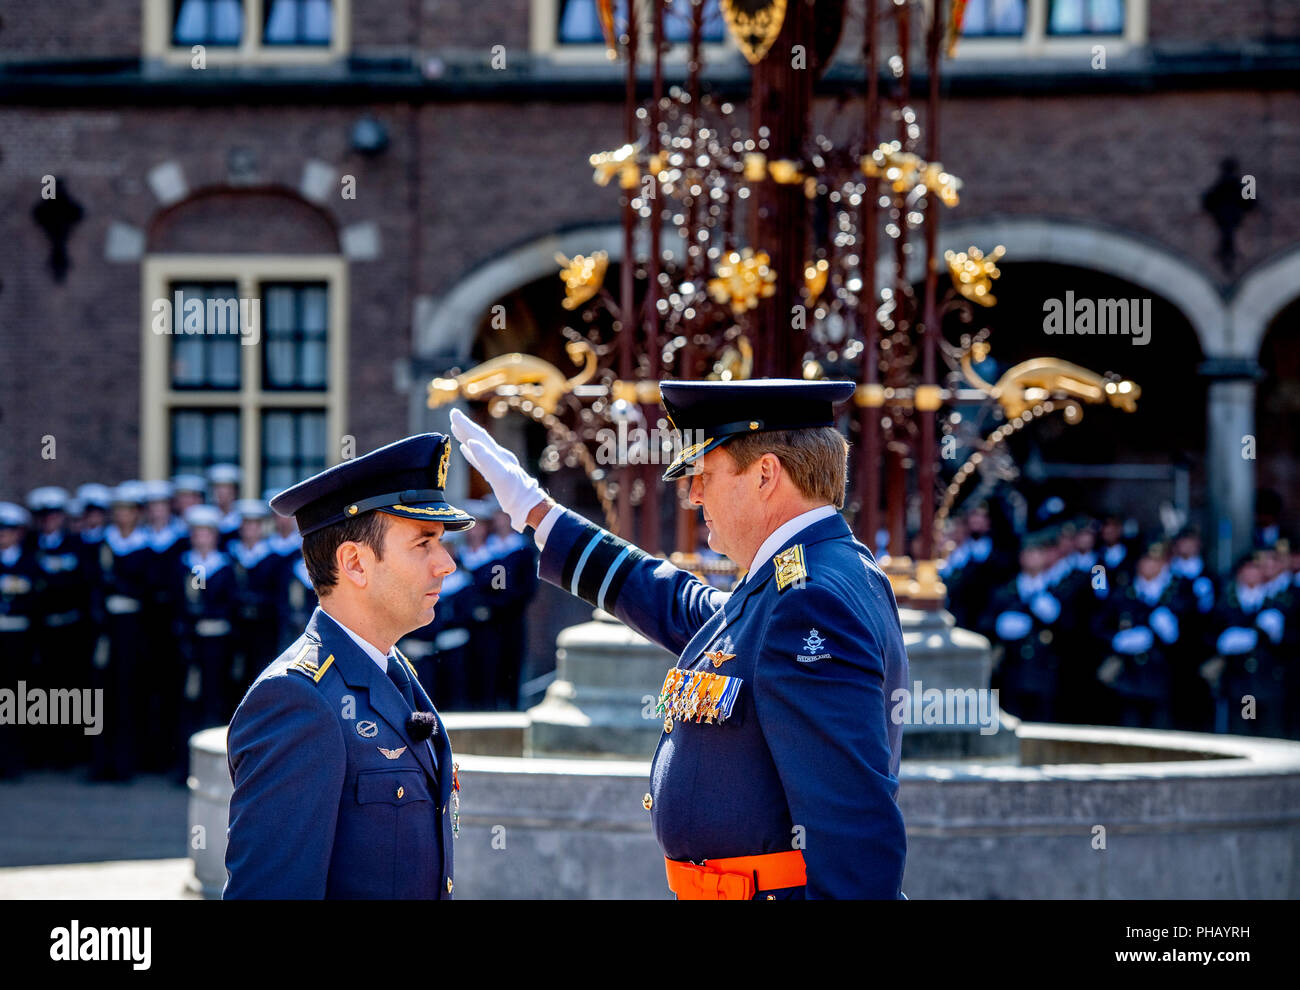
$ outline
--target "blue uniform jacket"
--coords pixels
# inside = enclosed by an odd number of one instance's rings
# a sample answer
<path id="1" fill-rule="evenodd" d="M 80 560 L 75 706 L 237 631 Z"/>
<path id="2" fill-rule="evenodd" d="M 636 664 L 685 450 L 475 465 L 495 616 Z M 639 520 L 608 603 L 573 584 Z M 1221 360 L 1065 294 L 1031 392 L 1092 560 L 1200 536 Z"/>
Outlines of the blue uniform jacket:
<path id="1" fill-rule="evenodd" d="M 317 898 L 450 899 L 453 887 L 452 840 L 449 812 L 454 775 L 450 744 L 440 717 L 431 740 L 417 742 L 407 734 L 407 707 L 397 687 L 330 617 L 317 607 L 302 637 L 260 674 L 237 709 L 229 727 L 228 760 L 234 787 L 229 814 L 225 898 L 313 899 Z M 411 671 L 416 707 L 433 712 L 433 704 Z"/>
<path id="2" fill-rule="evenodd" d="M 641 634 L 679 656 L 678 666 L 742 679 L 732 716 L 717 724 L 679 720 L 661 736 L 652 762 L 650 814 L 655 835 L 668 859 L 698 861 L 803 849 L 807 887 L 757 893 L 763 897 L 900 898 L 906 849 L 904 824 L 896 802 L 902 727 L 888 719 L 892 694 L 907 684 L 908 668 L 895 599 L 885 574 L 838 514 L 797 532 L 777 553 L 801 544 L 807 578 L 778 588 L 774 556 L 731 593 L 715 589 L 687 572 L 650 555 L 567 510 L 548 534 L 539 567 L 542 578 L 613 614 Z M 734 655 L 715 666 L 713 658 Z"/>

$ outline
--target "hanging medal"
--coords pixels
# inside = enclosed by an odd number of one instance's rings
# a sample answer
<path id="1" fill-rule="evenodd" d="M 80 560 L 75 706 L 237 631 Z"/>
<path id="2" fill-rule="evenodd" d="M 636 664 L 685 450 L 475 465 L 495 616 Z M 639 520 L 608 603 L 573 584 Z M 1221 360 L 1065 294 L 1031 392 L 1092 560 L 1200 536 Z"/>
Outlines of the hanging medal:
<path id="1" fill-rule="evenodd" d="M 459 797 L 460 787 L 458 775 L 458 763 L 453 763 L 453 784 L 451 798 L 451 818 L 453 839 L 458 838 L 459 830 L 459 813 L 460 801 Z"/>

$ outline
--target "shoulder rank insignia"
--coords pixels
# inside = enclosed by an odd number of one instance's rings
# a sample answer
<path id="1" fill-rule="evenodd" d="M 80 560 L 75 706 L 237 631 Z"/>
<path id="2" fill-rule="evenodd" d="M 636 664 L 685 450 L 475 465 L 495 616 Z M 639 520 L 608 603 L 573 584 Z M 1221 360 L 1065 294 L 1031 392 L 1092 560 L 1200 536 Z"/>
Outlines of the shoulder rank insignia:
<path id="1" fill-rule="evenodd" d="M 289 665 L 289 669 L 295 669 L 312 678 L 315 682 L 319 683 L 325 672 L 334 661 L 334 657 L 331 653 L 324 662 L 319 664 L 313 660 L 308 659 L 308 654 L 314 649 L 315 644 L 308 643 Z"/>
<path id="2" fill-rule="evenodd" d="M 797 544 L 775 555 L 774 560 L 776 578 L 779 591 L 783 591 L 788 586 L 795 583 L 801 584 L 807 576 L 802 544 Z"/>

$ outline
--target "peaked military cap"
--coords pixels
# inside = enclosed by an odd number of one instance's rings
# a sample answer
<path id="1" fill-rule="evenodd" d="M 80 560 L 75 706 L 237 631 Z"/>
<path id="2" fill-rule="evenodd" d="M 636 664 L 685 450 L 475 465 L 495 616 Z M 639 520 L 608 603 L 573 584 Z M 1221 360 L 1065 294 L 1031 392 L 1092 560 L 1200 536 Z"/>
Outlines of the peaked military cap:
<path id="1" fill-rule="evenodd" d="M 467 529 L 474 525 L 474 516 L 445 502 L 444 493 L 451 449 L 448 436 L 437 433 L 426 433 L 405 438 L 328 469 L 276 495 L 269 504 L 281 516 L 294 516 L 303 536 L 374 509 L 402 517 L 443 523 L 448 531 Z"/>
<path id="2" fill-rule="evenodd" d="M 755 379 L 736 382 L 708 381 L 662 381 L 660 390 L 669 421 L 686 442 L 662 477 L 669 482 L 684 475 L 688 465 L 740 434 L 833 426 L 835 421 L 833 405 L 850 398 L 856 386 L 852 381 L 806 381 L 795 379 Z"/>

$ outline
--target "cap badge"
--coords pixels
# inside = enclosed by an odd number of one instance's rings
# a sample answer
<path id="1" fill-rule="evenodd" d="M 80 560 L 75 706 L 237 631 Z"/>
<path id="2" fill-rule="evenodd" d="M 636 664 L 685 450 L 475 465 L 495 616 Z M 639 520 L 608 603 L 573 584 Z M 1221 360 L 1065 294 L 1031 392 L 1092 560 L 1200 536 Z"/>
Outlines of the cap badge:
<path id="1" fill-rule="evenodd" d="M 441 490 L 445 489 L 451 445 L 449 441 L 445 441 L 443 447 L 443 449 L 439 464 L 437 476 L 437 488 Z"/>

